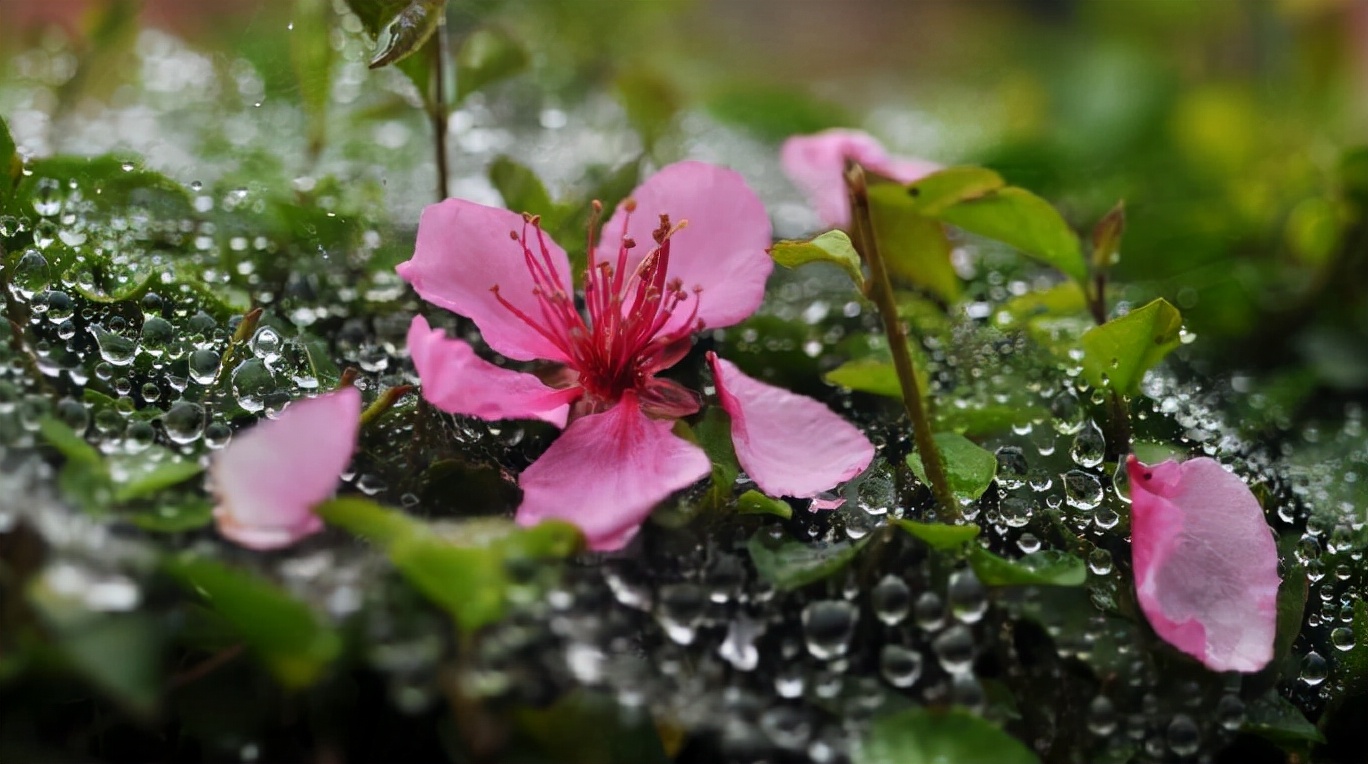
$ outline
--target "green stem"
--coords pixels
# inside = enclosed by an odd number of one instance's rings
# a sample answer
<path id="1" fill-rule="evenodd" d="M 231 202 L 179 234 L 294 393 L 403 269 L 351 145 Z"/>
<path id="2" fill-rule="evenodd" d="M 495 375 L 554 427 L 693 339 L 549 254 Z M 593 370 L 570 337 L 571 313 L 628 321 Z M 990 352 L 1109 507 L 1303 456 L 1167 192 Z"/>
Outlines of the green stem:
<path id="1" fill-rule="evenodd" d="M 912 423 L 915 443 L 927 473 L 934 496 L 952 522 L 959 519 L 958 504 L 949 485 L 942 455 L 934 440 L 930 417 L 915 371 L 906 336 L 899 319 L 891 284 L 874 235 L 864 171 L 858 164 L 850 163 L 845 176 L 852 214 L 852 232 L 855 245 L 870 268 L 871 274 L 868 291 L 880 314 L 901 389 L 905 409 Z"/>
<path id="2" fill-rule="evenodd" d="M 1129 452 L 1131 437 L 1130 413 L 1128 403 L 1124 397 L 1114 389 L 1109 389 L 1107 403 L 1107 425 L 1104 433 L 1106 442 L 1105 457 L 1107 461 L 1119 461 Z M 1108 310 L 1105 297 L 1106 271 L 1099 267 L 1094 275 L 1091 292 L 1088 296 L 1089 309 L 1095 322 L 1099 327 L 1106 323 Z"/>
<path id="3" fill-rule="evenodd" d="M 433 62 L 432 91 L 429 107 L 433 132 L 437 182 L 437 202 L 447 199 L 449 189 L 447 140 L 448 122 L 446 99 L 445 71 L 447 58 L 448 42 L 445 17 L 444 13 L 433 36 Z"/>

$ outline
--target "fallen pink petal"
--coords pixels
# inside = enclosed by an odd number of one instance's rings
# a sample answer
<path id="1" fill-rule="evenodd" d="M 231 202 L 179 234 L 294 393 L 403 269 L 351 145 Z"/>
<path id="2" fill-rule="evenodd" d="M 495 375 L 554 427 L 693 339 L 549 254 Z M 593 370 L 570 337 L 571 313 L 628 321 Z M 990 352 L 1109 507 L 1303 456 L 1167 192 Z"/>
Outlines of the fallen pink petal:
<path id="1" fill-rule="evenodd" d="M 867 170 L 901 183 L 910 183 L 940 169 L 940 165 L 926 160 L 892 156 L 873 136 L 858 130 L 836 128 L 810 135 L 789 137 L 781 147 L 781 165 L 786 175 L 804 193 L 823 224 L 834 228 L 848 228 L 850 224 L 850 211 L 844 177 L 847 160 L 858 163 Z"/>
<path id="2" fill-rule="evenodd" d="M 229 445 L 215 456 L 209 472 L 216 502 L 214 516 L 220 533 L 233 542 L 252 549 L 271 550 L 289 546 L 321 530 L 322 522 L 311 509 L 332 495 L 355 450 L 361 414 L 361 392 L 348 386 L 312 398 L 300 400 L 286 406 L 276 419 L 263 421 L 233 439 Z"/>
<path id="3" fill-rule="evenodd" d="M 1216 671 L 1259 672 L 1272 658 L 1276 624 L 1276 603 L 1279 584 L 1277 549 L 1260 504 L 1242 480 L 1208 457 L 1146 465 L 1131 455 L 1127 463 L 1132 498 L 1132 550 L 1137 596 L 1148 621 L 1162 639 Z"/>

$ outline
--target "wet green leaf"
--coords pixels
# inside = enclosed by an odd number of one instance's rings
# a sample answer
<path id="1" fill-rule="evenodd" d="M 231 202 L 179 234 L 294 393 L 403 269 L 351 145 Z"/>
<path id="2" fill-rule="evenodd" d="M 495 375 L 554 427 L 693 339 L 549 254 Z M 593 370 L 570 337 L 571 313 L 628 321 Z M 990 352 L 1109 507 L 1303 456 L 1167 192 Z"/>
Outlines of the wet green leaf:
<path id="1" fill-rule="evenodd" d="M 1188 451 L 1171 443 L 1149 440 L 1138 440 L 1132 440 L 1131 451 L 1144 464 L 1156 464 L 1165 460 L 1185 457 Z"/>
<path id="2" fill-rule="evenodd" d="M 749 540 L 747 548 L 759 574 L 780 590 L 792 590 L 825 578 L 845 568 L 869 540 L 870 536 L 854 541 L 804 543 L 786 536 L 778 541 L 767 537 L 768 532 L 761 530 Z"/>
<path id="3" fill-rule="evenodd" d="M 958 433 L 935 433 L 934 439 L 942 455 L 950 488 L 958 499 L 978 499 L 996 477 L 997 463 L 996 456 Z M 930 484 L 919 454 L 908 454 L 907 463 L 922 483 Z"/>
<path id="4" fill-rule="evenodd" d="M 137 453 L 111 456 L 108 461 L 108 469 L 114 484 L 114 500 L 119 503 L 141 498 L 186 481 L 200 474 L 204 470 L 197 460 L 183 458 L 162 447 L 153 447 Z"/>
<path id="5" fill-rule="evenodd" d="M 150 507 L 137 509 L 120 515 L 133 525 L 150 532 L 159 533 L 179 533 L 205 527 L 213 521 L 213 502 L 203 497 L 174 497 L 159 499 Z"/>
<path id="6" fill-rule="evenodd" d="M 1083 289 L 1077 282 L 1067 281 L 1043 290 L 1035 290 L 1009 300 L 998 309 L 998 323 L 1013 326 L 1030 323 L 1044 319 L 1051 319 L 1067 317 L 1083 317 L 1087 310 L 1087 303 Z"/>
<path id="7" fill-rule="evenodd" d="M 963 407 L 955 406 L 942 406 L 935 409 L 933 418 L 936 428 L 943 431 L 957 433 L 966 437 L 978 437 L 1002 432 L 1012 427 L 1043 421 L 1050 415 L 1042 408 L 1028 404 L 1002 404 L 973 401 L 972 405 Z"/>
<path id="8" fill-rule="evenodd" d="M 104 460 L 99 451 L 71 428 L 59 420 L 46 416 L 39 423 L 39 431 L 46 441 L 59 451 L 69 462 L 95 468 L 104 469 Z"/>
<path id="9" fill-rule="evenodd" d="M 1274 689 L 1247 705 L 1245 722 L 1241 728 L 1242 732 L 1257 735 L 1284 747 L 1324 742 L 1325 738 L 1315 725 L 1308 721 L 1303 712 Z"/>
<path id="10" fill-rule="evenodd" d="M 863 288 L 864 278 L 860 258 L 849 238 L 843 231 L 836 230 L 824 233 L 812 239 L 804 241 L 786 240 L 775 243 L 769 253 L 776 263 L 787 268 L 795 268 L 811 262 L 826 262 L 838 266 L 850 277 L 857 287 Z"/>
<path id="11" fill-rule="evenodd" d="M 897 399 L 902 397 L 900 383 L 895 369 L 891 360 L 868 357 L 848 361 L 823 375 L 824 381 L 853 390 L 875 394 Z"/>
<path id="12" fill-rule="evenodd" d="M 1177 309 L 1161 298 L 1129 313 L 1090 330 L 1082 336 L 1081 342 L 1084 353 L 1083 366 L 1085 374 L 1090 383 L 1099 387 L 1108 384 L 1120 394 L 1129 396 L 1137 393 L 1145 373 L 1179 345 L 1182 318 Z"/>
<path id="13" fill-rule="evenodd" d="M 944 221 L 970 232 L 1011 245 L 1025 254 L 1057 269 L 1080 284 L 1086 282 L 1088 273 L 1078 238 L 1051 204 L 1033 194 L 1018 187 L 1006 187 L 992 193 L 948 207 L 938 216 Z"/>
<path id="14" fill-rule="evenodd" d="M 333 389 L 339 384 L 341 377 L 341 371 L 333 359 L 326 341 L 317 337 L 306 335 L 300 342 L 307 357 L 311 373 L 318 382 L 321 389 Z"/>
<path id="15" fill-rule="evenodd" d="M 962 709 L 912 708 L 875 719 L 864 739 L 857 743 L 852 751 L 852 764 L 1036 764 L 1039 760 L 1026 746 L 990 722 Z"/>
<path id="16" fill-rule="evenodd" d="M 907 194 L 904 186 L 891 183 L 877 183 L 869 186 L 868 197 L 875 238 L 891 280 L 924 288 L 946 302 L 956 302 L 962 292 L 960 281 L 950 261 L 952 247 L 940 222 L 916 211 L 913 199 Z"/>
<path id="17" fill-rule="evenodd" d="M 342 641 L 339 635 L 306 604 L 297 600 L 269 581 L 249 572 L 203 558 L 182 556 L 163 560 L 164 570 L 189 591 L 202 597 L 210 608 L 225 619 L 240 639 L 260 657 L 284 686 L 291 688 L 302 688 L 314 683 L 328 666 L 341 653 Z"/>
<path id="18" fill-rule="evenodd" d="M 193 219 L 197 217 L 188 192 L 183 185 L 159 173 L 140 168 L 137 163 L 125 155 L 106 154 L 92 157 L 58 155 L 33 161 L 28 169 L 32 172 L 21 179 L 18 193 L 23 198 L 33 198 L 43 183 L 54 181 L 65 187 L 74 182 L 84 199 L 93 205 L 92 216 L 117 217 L 139 211 L 164 220 Z"/>
<path id="19" fill-rule="evenodd" d="M 456 56 L 457 70 L 456 88 L 458 102 L 492 84 L 516 75 L 526 69 L 529 63 L 529 56 L 521 43 L 503 31 L 493 28 L 484 28 L 474 32 L 466 38 Z"/>
<path id="20" fill-rule="evenodd" d="M 564 557 L 578 550 L 584 543 L 578 530 L 567 523 L 549 520 L 531 528 L 521 528 L 505 518 L 484 518 L 432 526 L 357 496 L 330 500 L 314 509 L 327 523 L 340 526 L 384 548 L 391 562 L 416 589 L 448 612 L 461 629 L 470 633 L 503 617 L 510 581 L 506 567 L 511 560 L 533 560 Z"/>
<path id="21" fill-rule="evenodd" d="M 23 165 L 17 151 L 16 144 L 4 118 L 0 115 L 0 211 L 9 208 L 9 198 L 12 191 L 21 176 Z"/>
<path id="22" fill-rule="evenodd" d="M 322 149 L 326 136 L 328 105 L 330 101 L 333 67 L 336 56 L 331 40 L 332 4 L 327 0 L 296 0 L 289 42 L 290 58 L 303 112 L 308 122 L 309 145 L 311 153 L 316 156 Z"/>
<path id="23" fill-rule="evenodd" d="M 445 10 L 446 0 L 412 0 L 390 16 L 376 32 L 376 50 L 368 65 L 372 69 L 398 63 L 418 51 L 437 29 Z"/>
<path id="24" fill-rule="evenodd" d="M 905 191 L 911 202 L 910 209 L 921 215 L 934 218 L 950 207 L 961 202 L 978 198 L 1002 188 L 1006 183 L 996 172 L 982 167 L 970 166 L 959 166 L 942 169 L 905 186 Z"/>
<path id="25" fill-rule="evenodd" d="M 906 519 L 892 519 L 891 522 L 935 549 L 948 551 L 960 549 L 979 536 L 980 528 L 977 524 L 955 525 L 940 523 L 927 523 Z"/>
<path id="26" fill-rule="evenodd" d="M 1006 559 L 977 545 L 970 548 L 969 561 L 979 580 L 986 585 L 995 586 L 1034 585 L 1059 586 L 1080 586 L 1087 580 L 1087 570 L 1085 562 L 1076 556 L 1055 550 L 1046 550 L 1032 553 L 1018 559 Z"/>
<path id="27" fill-rule="evenodd" d="M 768 514 L 780 517 L 784 519 L 791 519 L 793 510 L 791 506 L 783 500 L 771 498 L 756 490 L 747 490 L 737 500 L 737 511 L 742 514 Z"/>

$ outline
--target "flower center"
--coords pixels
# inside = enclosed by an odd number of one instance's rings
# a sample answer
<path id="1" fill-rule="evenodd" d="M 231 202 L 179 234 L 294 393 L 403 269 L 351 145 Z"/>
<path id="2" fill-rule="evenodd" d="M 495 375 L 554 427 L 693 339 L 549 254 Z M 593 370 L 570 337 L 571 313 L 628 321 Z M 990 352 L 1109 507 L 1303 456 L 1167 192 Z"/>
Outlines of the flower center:
<path id="1" fill-rule="evenodd" d="M 532 280 L 538 315 L 530 315 L 503 298 L 497 284 L 491 288 L 499 302 L 564 353 L 587 395 L 603 403 L 614 403 L 626 390 L 644 390 L 654 374 L 676 363 L 689 348 L 688 337 L 704 326 L 697 316 L 699 288 L 695 288 L 692 302 L 680 279 L 668 277 L 672 236 L 687 225 L 687 220 L 672 225 L 668 215 L 661 215 L 659 227 L 652 233 L 655 245 L 634 267 L 628 267 L 636 242 L 627 236 L 628 225 L 636 203 L 628 200 L 615 261 L 598 260 L 594 239 L 599 209 L 596 203 L 588 241 L 587 264 L 584 275 L 584 315 L 576 307 L 573 296 L 556 270 L 537 216 L 525 216 L 522 233 L 510 232 L 510 237 L 521 245 L 523 259 Z M 670 324 L 677 310 L 687 301 L 690 312 L 686 320 Z"/>

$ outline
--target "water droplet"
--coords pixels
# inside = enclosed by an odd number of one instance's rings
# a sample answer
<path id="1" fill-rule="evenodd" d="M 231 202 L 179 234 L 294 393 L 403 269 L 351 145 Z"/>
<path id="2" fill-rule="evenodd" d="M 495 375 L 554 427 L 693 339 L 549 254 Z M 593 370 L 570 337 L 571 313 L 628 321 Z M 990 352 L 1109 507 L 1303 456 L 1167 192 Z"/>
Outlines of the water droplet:
<path id="1" fill-rule="evenodd" d="M 14 265 L 10 280 L 11 289 L 21 298 L 25 300 L 31 300 L 35 294 L 48 288 L 51 278 L 49 264 L 45 256 L 36 250 L 29 249 L 25 252 Z"/>
<path id="2" fill-rule="evenodd" d="M 702 619 L 707 600 L 702 588 L 692 583 L 678 583 L 661 587 L 659 607 L 656 613 L 656 617 L 670 639 L 680 645 L 692 644 L 696 636 L 696 630 Z"/>
<path id="3" fill-rule="evenodd" d="M 1089 704 L 1087 725 L 1090 731 L 1095 735 L 1102 737 L 1108 736 L 1117 728 L 1117 717 L 1113 702 L 1104 695 L 1097 695 Z"/>
<path id="4" fill-rule="evenodd" d="M 827 660 L 839 657 L 846 653 L 853 635 L 858 616 L 858 609 L 852 604 L 842 600 L 821 600 L 808 604 L 804 609 L 801 617 L 806 645 L 809 653 L 820 660 Z"/>
<path id="5" fill-rule="evenodd" d="M 1103 489 L 1100 481 L 1095 475 L 1079 470 L 1072 470 L 1060 476 L 1064 486 L 1066 501 L 1070 506 L 1080 510 L 1092 510 L 1103 500 Z"/>
<path id="6" fill-rule="evenodd" d="M 1113 565 L 1111 553 L 1107 550 L 1103 548 L 1096 548 L 1089 554 L 1087 562 L 1092 573 L 1098 576 L 1107 576 L 1112 570 Z"/>
<path id="7" fill-rule="evenodd" d="M 762 732 L 777 746 L 786 750 L 798 750 L 805 746 L 811 737 L 812 725 L 806 714 L 802 709 L 786 705 L 780 705 L 769 709 L 760 716 L 759 725 Z"/>
<path id="8" fill-rule="evenodd" d="M 1242 727 L 1246 719 L 1245 706 L 1241 699 L 1236 695 L 1228 694 L 1221 697 L 1216 706 L 1215 715 L 1217 722 L 1222 728 L 1228 731 L 1236 731 Z"/>
<path id="9" fill-rule="evenodd" d="M 1201 737 L 1199 728 L 1192 717 L 1186 714 L 1176 714 L 1171 721 L 1166 731 L 1166 741 L 1171 751 L 1178 756 L 1187 757 L 1195 754 L 1199 751 Z"/>
<path id="10" fill-rule="evenodd" d="M 924 591 L 918 597 L 914 605 L 914 620 L 918 627 L 926 631 L 934 631 L 942 626 L 945 618 L 944 605 L 939 595 L 931 591 Z"/>
<path id="11" fill-rule="evenodd" d="M 988 604 L 986 591 L 972 569 L 966 568 L 954 572 L 950 577 L 947 589 L 947 597 L 953 616 L 959 621 L 969 624 L 975 623 L 982 619 Z"/>
<path id="12" fill-rule="evenodd" d="M 95 338 L 103 360 L 115 367 L 123 367 L 132 364 L 137 351 L 137 343 L 130 339 L 114 332 L 109 331 L 99 324 L 90 326 L 89 331 Z"/>
<path id="13" fill-rule="evenodd" d="M 971 667 L 974 655 L 974 642 L 972 633 L 968 627 L 961 624 L 957 624 L 948 628 L 933 641 L 932 647 L 942 668 L 952 674 L 968 671 Z"/>
<path id="14" fill-rule="evenodd" d="M 173 442 L 184 445 L 195 442 L 200 436 L 204 429 L 206 418 L 204 408 L 199 404 L 183 400 L 174 403 L 161 417 L 163 426 L 169 439 Z"/>
<path id="15" fill-rule="evenodd" d="M 208 386 L 214 383 L 218 373 L 220 361 L 220 356 L 215 350 L 201 348 L 192 352 L 188 359 L 188 370 L 191 379 L 201 385 Z"/>
<path id="16" fill-rule="evenodd" d="M 1317 652 L 1312 650 L 1302 659 L 1301 666 L 1300 679 L 1304 684 L 1314 687 L 1324 682 L 1328 675 L 1328 665 L 1325 659 Z"/>
<path id="17" fill-rule="evenodd" d="M 889 573 L 879 581 L 870 593 L 871 605 L 875 616 L 882 622 L 890 626 L 896 625 L 904 620 L 911 608 L 911 591 L 902 578 Z"/>
<path id="18" fill-rule="evenodd" d="M 1087 468 L 1094 467 L 1102 462 L 1105 454 L 1105 439 L 1100 429 L 1095 422 L 1089 419 L 1075 437 L 1070 450 L 1070 455 L 1074 462 L 1080 466 Z"/>
<path id="19" fill-rule="evenodd" d="M 172 324 L 167 320 L 157 316 L 147 317 L 144 322 L 141 334 L 141 349 L 153 357 L 160 357 L 175 340 L 175 330 Z"/>
<path id="20" fill-rule="evenodd" d="M 1348 627 L 1337 627 L 1331 631 L 1330 636 L 1333 646 L 1340 651 L 1347 651 L 1352 650 L 1355 646 L 1355 638 L 1353 630 Z"/>
<path id="21" fill-rule="evenodd" d="M 1021 487 L 1024 483 L 1029 469 L 1029 465 L 1023 450 L 1019 447 L 1013 446 L 1003 446 L 996 451 L 997 467 L 997 480 L 1002 488 L 1012 490 Z"/>
<path id="22" fill-rule="evenodd" d="M 880 652 L 880 672 L 884 679 L 894 687 L 903 688 L 911 687 L 921 677 L 923 660 L 921 654 L 897 644 L 885 644 Z"/>

